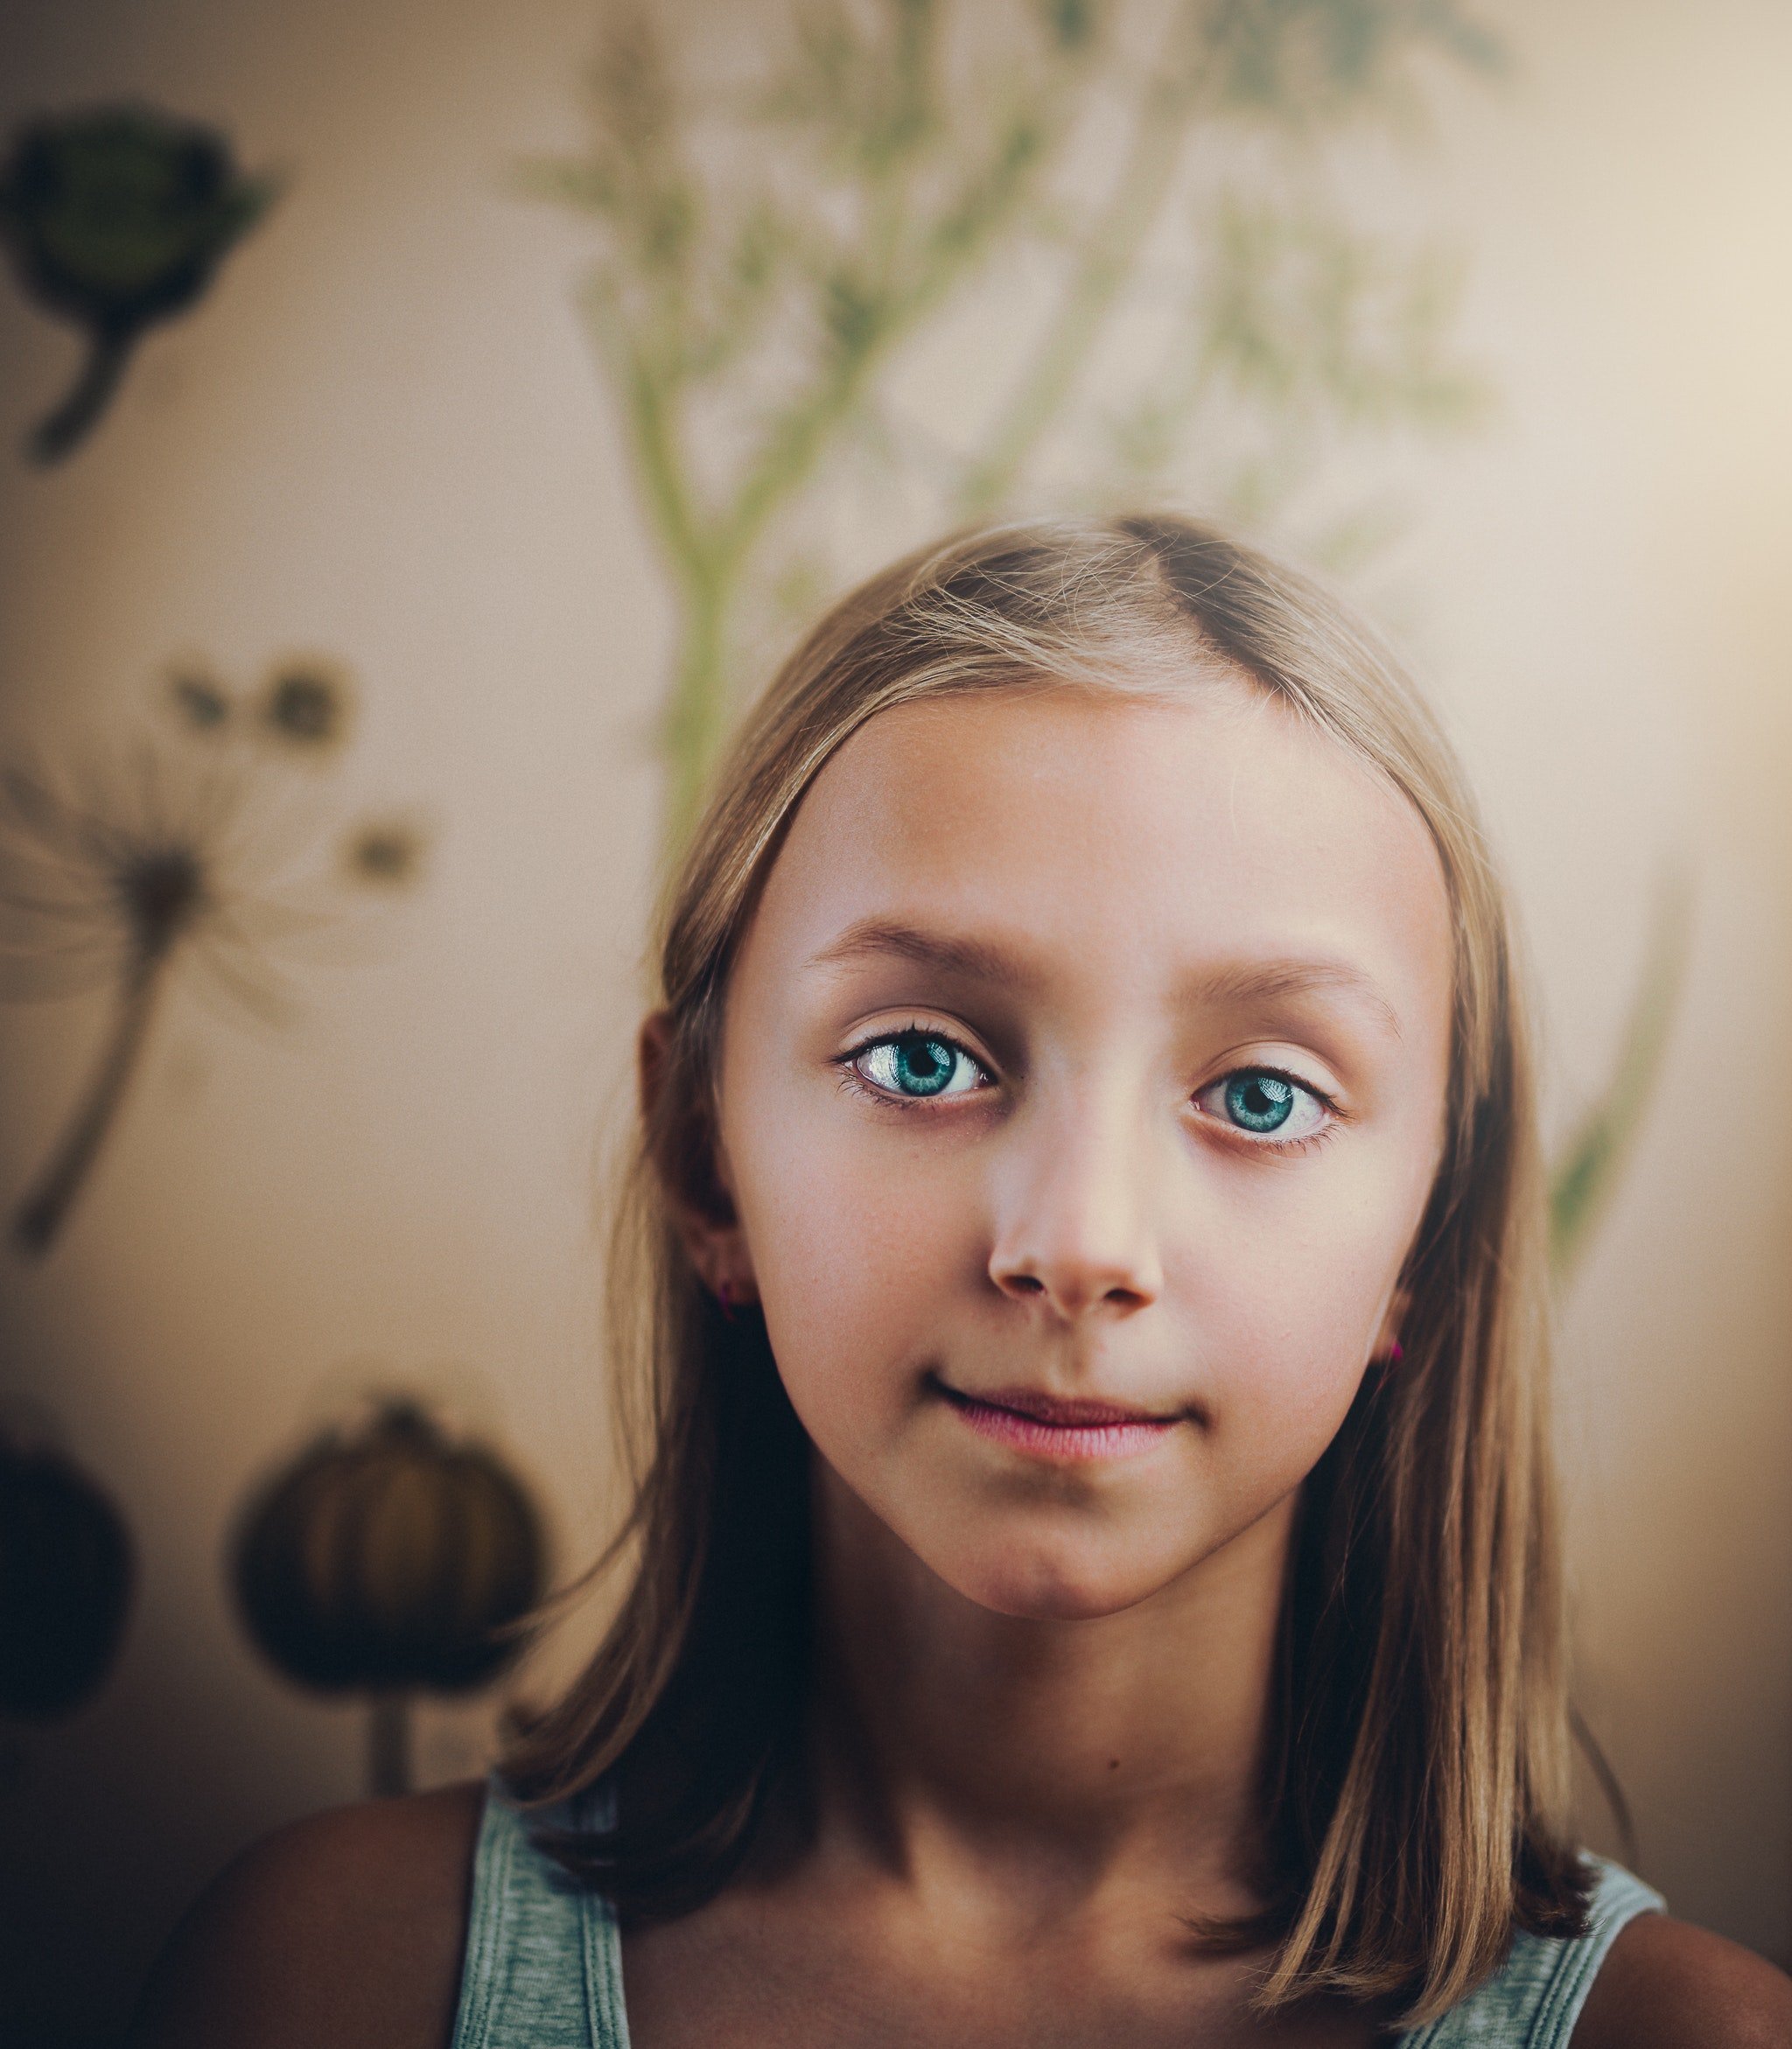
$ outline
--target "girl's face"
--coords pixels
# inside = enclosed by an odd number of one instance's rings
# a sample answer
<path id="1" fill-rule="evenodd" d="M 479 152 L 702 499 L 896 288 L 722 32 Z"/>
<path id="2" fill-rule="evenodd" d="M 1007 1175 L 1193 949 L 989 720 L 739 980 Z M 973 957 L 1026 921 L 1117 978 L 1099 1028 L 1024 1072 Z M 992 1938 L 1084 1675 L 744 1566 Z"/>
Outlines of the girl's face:
<path id="1" fill-rule="evenodd" d="M 1170 1584 L 1290 1499 L 1337 1430 L 1370 1358 L 1394 1339 L 1398 1283 L 1442 1144 L 1452 995 L 1451 920 L 1438 855 L 1419 815 L 1342 746 L 1225 673 L 1172 704 L 1047 688 L 908 705 L 872 719 L 824 767 L 795 816 L 737 959 L 727 1004 L 720 1085 L 721 1175 L 737 1218 L 698 1243 L 700 1263 L 758 1291 L 787 1392 L 824 1463 L 823 1488 L 848 1490 L 938 1577 L 979 1605 L 1014 1615 L 1076 1619 L 1121 1611 Z"/>

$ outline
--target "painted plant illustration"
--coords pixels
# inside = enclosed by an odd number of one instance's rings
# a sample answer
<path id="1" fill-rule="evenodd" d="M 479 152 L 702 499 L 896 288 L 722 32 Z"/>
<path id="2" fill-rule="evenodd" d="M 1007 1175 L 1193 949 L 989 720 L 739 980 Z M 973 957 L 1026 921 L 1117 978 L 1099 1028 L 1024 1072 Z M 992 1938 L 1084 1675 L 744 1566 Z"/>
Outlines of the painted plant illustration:
<path id="1" fill-rule="evenodd" d="M 280 663 L 255 702 L 242 704 L 208 675 L 185 669 L 170 679 L 174 734 L 144 734 L 136 745 L 54 773 L 14 763 L 0 768 L 0 997 L 45 1000 L 107 991 L 111 1021 L 87 1084 L 46 1163 L 15 1208 L 11 1235 L 23 1253 L 41 1256 L 55 1242 L 118 1121 L 157 1018 L 176 980 L 270 1023 L 287 1022 L 297 1011 L 297 983 L 281 954 L 341 915 L 344 887 L 392 888 L 414 879 L 424 850 L 421 828 L 402 820 L 369 820 L 335 834 L 300 793 L 271 787 L 270 775 L 290 773 L 282 757 L 315 757 L 337 745 L 349 721 L 347 682 L 332 663 Z"/>
<path id="2" fill-rule="evenodd" d="M 1656 887 L 1643 965 L 1612 1073 L 1594 1100 L 1582 1109 L 1552 1165 L 1550 1194 L 1550 1252 L 1558 1280 L 1564 1283 L 1577 1269 L 1621 1181 L 1659 1077 L 1686 975 L 1693 927 L 1694 894 L 1690 876 L 1674 869 Z"/>
<path id="3" fill-rule="evenodd" d="M 71 390 L 28 437 L 27 451 L 38 463 L 52 464 L 69 455 L 93 429 L 114 395 L 136 344 L 149 327 L 190 310 L 206 292 L 224 257 L 260 220 L 276 194 L 273 179 L 242 173 L 222 134 L 144 105 L 130 104 L 35 121 L 20 131 L 0 171 L 0 235 L 23 289 L 47 312 L 78 325 L 87 339 L 87 360 Z"/>
<path id="4" fill-rule="evenodd" d="M 1452 0 L 871 0 L 789 7 L 781 26 L 718 73 L 713 23 L 623 2 L 612 8 L 591 80 L 589 149 L 528 167 L 529 188 L 580 210 L 598 235 L 582 304 L 626 436 L 642 511 L 676 598 L 677 643 L 662 731 L 668 846 L 682 838 L 728 720 L 754 612 L 784 588 L 809 608 L 836 578 L 813 513 L 844 468 L 871 464 L 878 498 L 913 506 L 912 542 L 956 519 L 1163 494 L 1262 520 L 1338 431 L 1435 428 L 1473 413 L 1480 390 L 1451 353 L 1454 269 L 1435 249 L 1397 247 L 1354 224 L 1328 199 L 1327 139 L 1364 119 L 1422 109 L 1436 73 L 1499 62 L 1494 39 Z M 918 417 L 901 391 L 914 354 L 966 318 L 982 400 L 949 420 Z M 1103 364 L 1117 337 L 1131 366 L 1123 384 Z"/>
<path id="5" fill-rule="evenodd" d="M 878 502 L 886 555 L 959 520 L 1158 499 L 1196 505 L 1340 566 L 1376 546 L 1388 511 L 1371 501 L 1302 521 L 1297 509 L 1341 444 L 1432 434 L 1476 419 L 1489 395 L 1452 342 L 1460 268 L 1450 248 L 1392 238 L 1356 222 L 1335 196 L 1334 143 L 1348 133 L 1417 129 L 1449 75 L 1496 73 L 1505 61 L 1498 38 L 1456 0 L 792 0 L 780 25 L 720 62 L 714 20 L 612 0 L 589 83 L 590 141 L 582 154 L 529 163 L 527 188 L 577 211 L 598 237 L 581 303 L 631 460 L 638 500 L 675 602 L 675 648 L 659 732 L 668 855 L 690 828 L 768 614 L 816 609 L 842 579 L 828 548 L 854 474 Z M 1612 1192 L 1650 1094 L 1676 1004 L 1690 913 L 1684 890 L 1660 895 L 1651 945 L 1614 1079 L 1573 1129 L 1553 1177 L 1552 1220 L 1558 1272 L 1570 1271 Z M 906 365 L 941 338 L 962 350 L 981 399 L 939 417 L 905 400 Z"/>

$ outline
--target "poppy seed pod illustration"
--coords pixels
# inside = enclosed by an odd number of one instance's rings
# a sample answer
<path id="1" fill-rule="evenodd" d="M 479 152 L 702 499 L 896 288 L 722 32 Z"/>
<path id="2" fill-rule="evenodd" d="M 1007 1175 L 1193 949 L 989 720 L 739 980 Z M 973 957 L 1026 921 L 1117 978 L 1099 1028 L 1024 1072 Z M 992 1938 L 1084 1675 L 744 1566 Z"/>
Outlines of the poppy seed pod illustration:
<path id="1" fill-rule="evenodd" d="M 224 257 L 261 218 L 276 194 L 272 178 L 242 175 L 223 135 L 144 105 L 126 104 L 32 122 L 21 131 L 0 173 L 0 234 L 24 290 L 44 310 L 84 330 L 88 355 L 75 385 L 28 437 L 27 453 L 42 465 L 66 458 L 90 432 L 113 396 L 135 346 L 150 326 L 187 311 L 202 297 Z"/>
<path id="2" fill-rule="evenodd" d="M 133 1546 L 122 1518 L 98 1485 L 61 1452 L 0 1428 L 0 1716 L 46 1724 L 72 1715 L 97 1692 L 111 1669 L 122 1640 L 134 1581 Z"/>
<path id="3" fill-rule="evenodd" d="M 409 1706 L 415 1693 L 463 1694 L 499 1676 L 522 1647 L 516 1626 L 540 1599 L 545 1584 L 546 1550 L 540 1515 L 523 1484 L 487 1446 L 451 1439 L 420 1402 L 402 1396 L 383 1400 L 360 1426 L 327 1430 L 262 1486 L 247 1506 L 232 1543 L 229 1569 L 239 1612 L 256 1646 L 289 1681 L 314 1691 L 370 1696 L 369 1787 L 375 1794 L 405 1791 L 410 1780 Z"/>

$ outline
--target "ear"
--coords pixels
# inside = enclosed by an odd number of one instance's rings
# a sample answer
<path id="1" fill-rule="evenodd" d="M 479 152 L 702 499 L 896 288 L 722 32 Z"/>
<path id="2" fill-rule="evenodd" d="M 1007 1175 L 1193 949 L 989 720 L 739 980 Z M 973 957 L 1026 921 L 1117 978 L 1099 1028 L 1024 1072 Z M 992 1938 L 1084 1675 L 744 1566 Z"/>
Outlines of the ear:
<path id="1" fill-rule="evenodd" d="M 1410 1308 L 1410 1291 L 1403 1286 L 1394 1289 L 1378 1325 L 1371 1354 L 1371 1362 L 1387 1365 L 1397 1362 L 1400 1353 L 1402 1330 Z"/>
<path id="2" fill-rule="evenodd" d="M 669 1100 L 676 1087 L 668 1012 L 650 1013 L 640 1028 L 637 1048 L 640 1107 L 651 1163 L 689 1257 L 703 1283 L 727 1306 L 758 1299 L 751 1257 L 736 1208 L 725 1155 L 710 1103 Z"/>

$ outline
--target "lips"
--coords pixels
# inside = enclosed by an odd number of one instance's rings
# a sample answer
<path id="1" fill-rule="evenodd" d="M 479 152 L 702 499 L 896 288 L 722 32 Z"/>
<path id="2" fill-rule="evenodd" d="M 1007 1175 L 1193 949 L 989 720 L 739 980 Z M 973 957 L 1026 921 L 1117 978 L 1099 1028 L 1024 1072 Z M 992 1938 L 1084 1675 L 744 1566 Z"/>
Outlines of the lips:
<path id="1" fill-rule="evenodd" d="M 1160 1444 L 1186 1418 L 1182 1413 L 1162 1414 L 1132 1405 L 1088 1399 L 1059 1397 L 1029 1388 L 1007 1388 L 974 1395 L 936 1381 L 937 1389 L 956 1415 L 980 1436 L 1034 1457 L 1061 1460 L 1116 1459 L 1137 1456 Z"/>
<path id="2" fill-rule="evenodd" d="M 1062 1398 L 1026 1388 L 1008 1388 L 975 1395 L 948 1388 L 948 1395 L 957 1395 L 960 1399 L 1008 1410 L 1054 1428 L 1086 1428 L 1141 1423 L 1167 1423 L 1180 1419 L 1133 1406 L 1095 1400 Z"/>

